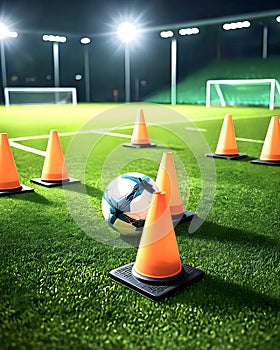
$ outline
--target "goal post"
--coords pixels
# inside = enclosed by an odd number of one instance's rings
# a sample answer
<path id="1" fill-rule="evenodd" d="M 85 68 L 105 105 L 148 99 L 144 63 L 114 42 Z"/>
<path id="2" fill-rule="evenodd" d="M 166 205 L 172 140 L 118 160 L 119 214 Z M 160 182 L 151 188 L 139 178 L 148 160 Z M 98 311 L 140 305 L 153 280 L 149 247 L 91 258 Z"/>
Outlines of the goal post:
<path id="1" fill-rule="evenodd" d="M 49 87 L 13 87 L 6 87 L 5 89 L 4 87 L 5 106 L 18 105 L 33 105 L 56 104 L 70 104 L 77 105 L 77 95 L 76 88 L 70 87 L 66 88 L 62 87 L 55 87 L 57 88 Z"/>
<path id="2" fill-rule="evenodd" d="M 248 105 L 261 106 L 268 105 L 269 109 L 273 110 L 276 105 L 280 105 L 280 83 L 275 79 L 234 79 L 228 80 L 225 79 L 221 80 L 208 80 L 206 84 L 206 107 L 210 107 L 211 104 L 219 104 L 224 107 L 227 105 Z"/>

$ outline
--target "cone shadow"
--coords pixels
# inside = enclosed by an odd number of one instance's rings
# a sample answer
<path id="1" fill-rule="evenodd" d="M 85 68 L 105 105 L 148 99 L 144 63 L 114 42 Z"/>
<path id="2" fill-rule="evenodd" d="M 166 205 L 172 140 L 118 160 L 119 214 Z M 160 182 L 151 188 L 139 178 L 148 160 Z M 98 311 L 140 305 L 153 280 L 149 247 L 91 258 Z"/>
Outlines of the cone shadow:
<path id="1" fill-rule="evenodd" d="M 244 286 L 239 285 L 229 281 L 227 281 L 207 273 L 207 274 L 203 281 L 195 289 L 195 293 L 193 293 L 193 298 L 186 299 L 186 293 L 178 293 L 175 298 L 168 301 L 172 304 L 178 304 L 178 303 L 187 305 L 192 304 L 196 307 L 200 306 L 204 309 L 207 309 L 209 313 L 212 305 L 212 310 L 216 315 L 220 309 L 222 314 L 226 308 L 228 313 L 238 313 L 246 307 L 251 308 L 259 307 L 265 309 L 270 306 L 274 309 L 279 309 L 280 305 L 280 298 L 272 297 L 266 295 Z"/>
<path id="2" fill-rule="evenodd" d="M 47 205 L 51 203 L 47 198 L 41 195 L 36 192 L 33 191 L 27 195 L 17 197 L 17 199 L 30 202 L 41 204 Z"/>
<path id="3" fill-rule="evenodd" d="M 248 244 L 255 248 L 256 246 L 261 248 L 265 247 L 269 249 L 275 250 L 276 244 L 276 239 L 257 234 L 252 232 L 248 232 L 240 230 L 233 228 L 224 227 L 211 222 L 204 222 L 202 226 L 192 235 L 193 239 L 204 239 L 217 241 L 222 242 L 232 242 L 237 244 L 244 245 Z"/>
<path id="4" fill-rule="evenodd" d="M 98 198 L 99 199 L 102 197 L 103 193 L 102 191 L 95 187 L 79 182 L 79 183 L 74 184 L 71 186 L 63 186 L 63 189 L 68 191 L 80 193 L 85 193 L 92 197 Z M 85 187 L 85 192 L 84 190 Z"/>

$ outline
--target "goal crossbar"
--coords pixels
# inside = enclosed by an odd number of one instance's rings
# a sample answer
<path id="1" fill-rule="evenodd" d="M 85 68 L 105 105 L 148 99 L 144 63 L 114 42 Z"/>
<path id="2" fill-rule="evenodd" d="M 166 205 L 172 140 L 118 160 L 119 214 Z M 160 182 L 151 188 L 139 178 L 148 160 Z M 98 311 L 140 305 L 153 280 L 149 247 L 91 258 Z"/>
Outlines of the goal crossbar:
<path id="1" fill-rule="evenodd" d="M 279 96 L 280 94 L 280 86 L 279 82 L 275 79 L 221 79 L 219 80 L 208 80 L 206 83 L 206 107 L 210 107 L 211 103 L 211 86 L 213 85 L 220 100 L 222 106 L 225 107 L 226 105 L 225 99 L 221 90 L 220 85 L 226 85 L 259 84 L 266 84 L 270 85 L 269 110 L 273 110 L 274 108 L 274 101 L 276 89 Z"/>

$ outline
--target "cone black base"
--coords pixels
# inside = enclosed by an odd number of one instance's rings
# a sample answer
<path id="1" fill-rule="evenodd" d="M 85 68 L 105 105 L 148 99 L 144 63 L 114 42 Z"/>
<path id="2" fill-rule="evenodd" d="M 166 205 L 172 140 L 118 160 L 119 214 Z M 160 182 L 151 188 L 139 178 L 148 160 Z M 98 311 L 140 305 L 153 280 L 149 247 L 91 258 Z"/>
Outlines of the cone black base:
<path id="1" fill-rule="evenodd" d="M 173 224 L 177 225 L 185 223 L 191 221 L 195 216 L 196 218 L 196 214 L 192 212 L 186 211 L 185 210 L 182 214 L 178 215 L 172 215 L 172 218 Z"/>
<path id="2" fill-rule="evenodd" d="M 61 181 L 55 181 L 53 182 L 45 181 L 40 178 L 36 178 L 29 180 L 32 182 L 45 187 L 54 187 L 68 185 L 79 183 L 80 183 L 80 180 L 72 178 L 67 179 L 69 180 Z"/>
<path id="3" fill-rule="evenodd" d="M 22 194 L 28 192 L 34 192 L 34 189 L 22 184 L 21 183 L 21 187 L 19 189 L 7 190 L 0 190 L 0 196 L 8 196 L 18 194 Z"/>
<path id="4" fill-rule="evenodd" d="M 255 164 L 265 165 L 272 166 L 280 166 L 280 161 L 268 161 L 257 159 L 255 160 L 250 161 L 250 163 Z"/>
<path id="5" fill-rule="evenodd" d="M 156 144 L 151 143 L 153 144 L 148 143 L 150 144 L 139 144 L 127 143 L 122 145 L 125 147 L 138 148 L 147 148 L 156 147 Z"/>
<path id="6" fill-rule="evenodd" d="M 174 293 L 195 283 L 201 280 L 204 276 L 204 272 L 191 266 L 184 264 L 182 264 L 183 271 L 182 278 L 176 281 L 169 284 L 165 283 L 159 284 L 159 281 L 157 284 L 147 283 L 142 282 L 132 275 L 132 271 L 134 264 L 134 262 L 120 267 L 110 271 L 109 275 L 111 279 L 123 285 L 145 297 L 151 300 L 155 301 L 159 301 L 174 294 Z"/>
<path id="7" fill-rule="evenodd" d="M 219 155 L 215 153 L 211 153 L 213 154 L 206 154 L 206 157 L 217 158 L 219 158 L 229 160 L 235 160 L 247 157 L 247 155 L 246 154 L 230 155 Z"/>

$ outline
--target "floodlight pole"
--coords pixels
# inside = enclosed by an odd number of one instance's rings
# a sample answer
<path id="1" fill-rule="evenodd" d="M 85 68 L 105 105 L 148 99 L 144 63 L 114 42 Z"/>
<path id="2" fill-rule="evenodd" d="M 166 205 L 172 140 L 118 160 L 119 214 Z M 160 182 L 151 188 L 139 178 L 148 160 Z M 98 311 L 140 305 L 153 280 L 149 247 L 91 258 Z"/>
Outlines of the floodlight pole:
<path id="1" fill-rule="evenodd" d="M 268 52 L 268 29 L 267 25 L 264 25 L 263 28 L 263 40 L 262 45 L 263 43 L 262 48 L 262 58 L 265 59 L 267 58 Z"/>
<path id="2" fill-rule="evenodd" d="M 54 85 L 55 87 L 59 87 L 60 86 L 60 82 L 59 65 L 59 46 L 58 42 L 53 42 L 53 55 L 54 73 Z"/>
<path id="3" fill-rule="evenodd" d="M 91 39 L 87 37 L 84 37 L 79 41 L 83 44 L 84 48 L 84 71 L 85 89 L 85 98 L 86 102 L 90 102 L 90 73 L 89 54 L 89 50 L 88 45 L 91 43 Z"/>
<path id="4" fill-rule="evenodd" d="M 84 66 L 85 84 L 85 96 L 86 102 L 90 102 L 90 83 L 89 66 L 89 52 L 88 47 L 89 46 L 85 45 L 84 52 Z"/>
<path id="5" fill-rule="evenodd" d="M 54 86 L 59 88 L 60 84 L 59 65 L 59 43 L 62 42 L 66 42 L 67 38 L 63 36 L 59 36 L 46 34 L 42 36 L 43 41 L 45 41 L 52 42 L 53 56 L 53 64 L 54 82 Z"/>
<path id="6" fill-rule="evenodd" d="M 125 79 L 125 102 L 130 102 L 130 52 L 130 48 L 129 46 L 131 41 L 135 40 L 136 30 L 134 24 L 127 22 L 123 22 L 118 28 L 118 35 L 120 39 L 121 39 L 125 46 L 124 51 L 124 67 L 125 73 L 124 71 Z"/>
<path id="7" fill-rule="evenodd" d="M 129 43 L 125 43 L 125 100 L 128 104 L 130 101 L 130 56 Z"/>
<path id="8" fill-rule="evenodd" d="M 172 105 L 176 105 L 176 97 L 177 93 L 176 89 L 177 83 L 177 41 L 174 37 L 171 42 L 171 103 Z"/>
<path id="9" fill-rule="evenodd" d="M 3 37 L 0 41 L 1 45 L 1 66 L 2 80 L 2 84 L 3 90 L 6 86 L 7 88 L 7 78 L 6 65 L 5 52 L 5 48 L 4 39 Z"/>
<path id="10" fill-rule="evenodd" d="M 174 36 L 174 32 L 169 30 L 170 31 L 164 31 L 160 32 L 160 36 L 165 39 L 172 38 L 171 43 L 171 89 L 170 87 L 171 103 L 172 105 L 176 105 L 177 99 L 177 90 L 176 92 L 177 84 L 177 41 L 175 37 L 172 36 Z"/>

